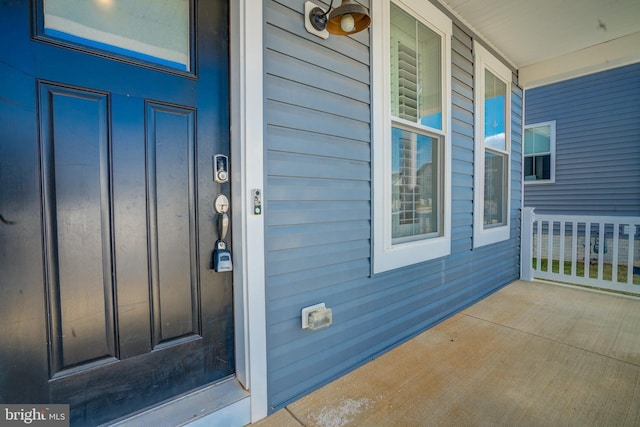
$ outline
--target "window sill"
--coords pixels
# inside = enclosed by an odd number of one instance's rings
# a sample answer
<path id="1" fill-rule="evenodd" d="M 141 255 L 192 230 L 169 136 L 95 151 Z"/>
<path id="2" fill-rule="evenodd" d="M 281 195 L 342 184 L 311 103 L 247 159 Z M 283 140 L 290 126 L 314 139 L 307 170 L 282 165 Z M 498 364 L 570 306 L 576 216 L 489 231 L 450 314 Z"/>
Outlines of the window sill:
<path id="1" fill-rule="evenodd" d="M 432 260 L 450 255 L 451 251 L 451 243 L 450 238 L 442 237 L 406 243 L 389 247 L 377 247 L 374 243 L 373 273 L 376 274 Z"/>

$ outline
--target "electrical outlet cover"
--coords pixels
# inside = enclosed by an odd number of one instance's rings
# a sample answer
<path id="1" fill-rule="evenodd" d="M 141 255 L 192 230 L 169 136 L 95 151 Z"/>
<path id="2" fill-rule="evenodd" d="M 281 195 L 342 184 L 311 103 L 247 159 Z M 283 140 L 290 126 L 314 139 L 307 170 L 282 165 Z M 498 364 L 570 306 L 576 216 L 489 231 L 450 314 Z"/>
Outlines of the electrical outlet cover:
<path id="1" fill-rule="evenodd" d="M 326 308 L 325 303 L 320 303 L 315 305 L 303 308 L 301 311 L 301 325 L 303 329 L 308 329 L 309 327 L 308 318 L 310 313 L 319 309 L 323 309 Z"/>

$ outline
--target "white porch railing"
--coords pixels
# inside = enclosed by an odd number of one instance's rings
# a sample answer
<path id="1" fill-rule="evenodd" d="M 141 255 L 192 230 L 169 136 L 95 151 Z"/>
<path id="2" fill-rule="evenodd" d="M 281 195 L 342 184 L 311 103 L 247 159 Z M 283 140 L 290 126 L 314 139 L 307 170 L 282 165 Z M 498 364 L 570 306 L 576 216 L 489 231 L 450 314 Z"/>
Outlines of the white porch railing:
<path id="1" fill-rule="evenodd" d="M 537 278 L 640 294 L 640 217 L 604 216 L 576 216 L 536 214 L 533 208 L 523 208 L 522 213 L 521 279 L 530 281 Z"/>

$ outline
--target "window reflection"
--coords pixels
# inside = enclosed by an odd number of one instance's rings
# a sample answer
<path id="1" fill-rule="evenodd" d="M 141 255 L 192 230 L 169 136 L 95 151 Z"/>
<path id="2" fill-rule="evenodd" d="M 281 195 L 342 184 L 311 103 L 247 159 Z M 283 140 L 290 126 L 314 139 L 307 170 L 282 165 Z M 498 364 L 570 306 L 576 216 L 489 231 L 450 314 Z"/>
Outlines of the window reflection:
<path id="1" fill-rule="evenodd" d="M 485 119 L 484 127 L 485 131 L 485 148 L 492 148 L 504 151 L 506 149 L 505 138 L 506 102 L 506 83 L 501 80 L 488 70 L 485 70 L 485 99 L 484 103 Z"/>
<path id="2" fill-rule="evenodd" d="M 440 232 L 439 221 L 440 197 L 439 190 L 439 139 L 397 128 L 392 128 L 392 235 L 393 239 L 411 240 L 417 236 L 423 237 L 427 235 Z"/>
<path id="3" fill-rule="evenodd" d="M 442 130 L 441 36 L 395 5 L 391 3 L 391 107 L 393 116 L 436 129 Z"/>
<path id="4" fill-rule="evenodd" d="M 87 47 L 187 71 L 191 70 L 190 45 L 190 0 L 124 0 L 116 2 L 112 0 L 43 0 L 44 22 L 44 35 Z"/>
<path id="5" fill-rule="evenodd" d="M 505 173 L 506 155 L 496 154 L 486 151 L 485 154 L 485 171 L 484 194 L 484 217 L 483 222 L 486 228 L 497 225 L 502 225 L 506 224 L 506 200 L 505 196 L 506 190 L 506 186 L 505 181 L 506 177 Z"/>

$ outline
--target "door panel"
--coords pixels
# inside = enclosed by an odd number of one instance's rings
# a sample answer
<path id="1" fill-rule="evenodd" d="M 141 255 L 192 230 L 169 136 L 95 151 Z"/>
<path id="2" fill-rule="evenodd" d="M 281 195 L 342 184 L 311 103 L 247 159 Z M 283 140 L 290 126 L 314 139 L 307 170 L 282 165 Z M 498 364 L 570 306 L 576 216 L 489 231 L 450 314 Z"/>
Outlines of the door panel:
<path id="1" fill-rule="evenodd" d="M 43 192 L 46 274 L 49 291 L 48 308 L 50 323 L 49 330 L 51 351 L 50 368 L 53 376 L 64 370 L 78 365 L 116 357 L 114 291 L 112 276 L 110 195 L 109 187 L 110 163 L 108 142 L 107 95 L 39 82 L 41 122 L 40 142 Z"/>
<path id="2" fill-rule="evenodd" d="M 188 109 L 147 103 L 146 109 L 147 115 L 147 194 L 149 218 L 150 263 L 153 310 L 153 346 L 199 332 L 196 248 L 194 176 L 195 131 L 194 126 L 195 112 Z"/>
<path id="3" fill-rule="evenodd" d="M 111 420 L 229 376 L 234 373 L 231 273 L 216 273 L 210 269 L 210 258 L 217 236 L 213 199 L 217 193 L 229 193 L 230 184 L 213 182 L 211 158 L 215 153 L 229 154 L 227 2 L 218 0 L 194 3 L 196 69 L 190 74 L 109 57 L 109 53 L 91 53 L 33 37 L 29 29 L 33 17 L 28 2 L 4 2 L 0 4 L 0 133 L 0 214 L 12 223 L 0 225 L 0 401 L 10 403 L 70 403 L 73 423 L 93 425 Z"/>

